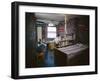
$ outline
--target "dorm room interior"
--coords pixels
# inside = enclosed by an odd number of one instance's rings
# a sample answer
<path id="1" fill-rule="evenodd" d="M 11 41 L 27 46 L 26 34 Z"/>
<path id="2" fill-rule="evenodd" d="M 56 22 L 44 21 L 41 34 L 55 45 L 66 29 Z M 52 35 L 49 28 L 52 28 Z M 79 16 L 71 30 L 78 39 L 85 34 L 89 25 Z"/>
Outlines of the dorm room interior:
<path id="1" fill-rule="evenodd" d="M 69 66 L 76 66 L 85 65 L 89 65 L 89 16 L 87 15 L 68 14 L 48 13 L 42 13 L 36 12 L 32 13 L 26 12 L 25 15 L 26 20 L 25 20 L 26 28 L 25 30 L 26 34 L 25 41 L 25 48 L 26 54 L 25 59 L 25 64 L 26 68 L 47 67 L 52 67 Z"/>

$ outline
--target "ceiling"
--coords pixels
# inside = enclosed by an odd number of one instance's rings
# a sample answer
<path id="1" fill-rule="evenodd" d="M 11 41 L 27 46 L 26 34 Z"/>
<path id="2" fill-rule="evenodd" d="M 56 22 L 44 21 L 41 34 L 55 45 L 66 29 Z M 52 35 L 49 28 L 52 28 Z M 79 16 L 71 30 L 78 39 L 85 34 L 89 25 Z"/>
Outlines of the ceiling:
<path id="1" fill-rule="evenodd" d="M 64 14 L 59 14 L 47 13 L 35 13 L 35 16 L 39 19 L 47 20 L 56 21 L 64 21 Z"/>
<path id="2" fill-rule="evenodd" d="M 61 14 L 51 13 L 35 13 L 35 16 L 39 22 L 40 21 L 47 23 L 51 23 L 51 22 L 55 24 L 57 24 L 61 21 L 64 21 L 65 19 L 65 14 Z M 68 15 L 67 13 L 66 18 L 66 19 L 73 18 L 71 17 L 76 17 L 76 15 Z"/>

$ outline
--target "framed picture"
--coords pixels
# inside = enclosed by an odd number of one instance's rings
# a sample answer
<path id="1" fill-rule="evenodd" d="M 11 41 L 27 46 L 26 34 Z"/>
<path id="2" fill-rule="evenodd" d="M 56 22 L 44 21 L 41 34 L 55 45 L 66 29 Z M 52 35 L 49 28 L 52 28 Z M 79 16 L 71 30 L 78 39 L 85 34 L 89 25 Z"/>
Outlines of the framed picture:
<path id="1" fill-rule="evenodd" d="M 64 76 L 92 74 L 97 74 L 97 7 L 95 6 L 90 6 L 72 5 L 56 4 L 40 3 L 20 2 L 12 2 L 12 51 L 12 55 L 11 60 L 12 64 L 11 77 L 15 79 L 34 78 L 47 77 Z"/>

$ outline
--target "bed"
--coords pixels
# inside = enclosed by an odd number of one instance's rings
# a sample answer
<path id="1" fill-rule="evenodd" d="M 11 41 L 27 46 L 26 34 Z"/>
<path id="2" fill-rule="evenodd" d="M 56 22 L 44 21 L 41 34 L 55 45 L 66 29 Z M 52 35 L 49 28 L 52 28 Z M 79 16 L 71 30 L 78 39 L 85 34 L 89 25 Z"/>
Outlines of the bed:
<path id="1" fill-rule="evenodd" d="M 69 46 L 64 47 L 55 49 L 55 64 L 59 66 L 66 65 L 85 65 L 89 64 L 89 47 L 88 46 L 81 43 L 79 43 Z"/>

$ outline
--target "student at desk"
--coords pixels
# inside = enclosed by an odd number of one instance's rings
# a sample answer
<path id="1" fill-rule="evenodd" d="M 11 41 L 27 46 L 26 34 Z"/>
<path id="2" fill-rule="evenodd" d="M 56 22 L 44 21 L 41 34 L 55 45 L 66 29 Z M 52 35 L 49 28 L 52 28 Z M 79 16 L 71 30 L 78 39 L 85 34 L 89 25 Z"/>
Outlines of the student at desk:
<path id="1" fill-rule="evenodd" d="M 60 42 L 61 38 L 59 34 L 58 34 L 56 38 L 54 40 L 56 47 L 59 47 Z"/>
<path id="2" fill-rule="evenodd" d="M 43 67 L 45 63 L 44 62 L 45 58 L 44 60 L 45 54 L 45 49 L 46 49 L 45 45 L 41 44 L 42 45 L 37 46 L 37 51 L 36 49 L 37 53 L 36 58 L 36 62 L 37 66 L 42 67 Z"/>

